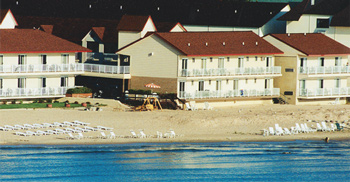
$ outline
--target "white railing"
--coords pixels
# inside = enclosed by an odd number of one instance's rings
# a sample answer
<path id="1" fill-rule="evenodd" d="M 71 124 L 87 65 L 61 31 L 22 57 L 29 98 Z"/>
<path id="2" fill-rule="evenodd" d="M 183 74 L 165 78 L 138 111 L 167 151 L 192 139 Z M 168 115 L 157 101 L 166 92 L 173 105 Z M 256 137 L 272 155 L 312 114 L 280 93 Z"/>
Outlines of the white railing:
<path id="1" fill-rule="evenodd" d="M 280 66 L 277 66 L 273 67 L 258 67 L 238 68 L 228 69 L 224 68 L 210 69 L 190 69 L 192 70 L 185 69 L 181 70 L 181 71 L 180 75 L 184 77 L 190 77 L 209 76 L 227 76 L 246 75 L 256 75 L 275 74 L 281 74 L 281 68 Z"/>
<path id="2" fill-rule="evenodd" d="M 114 74 L 130 74 L 130 66 L 112 66 L 108 65 L 92 64 L 84 64 L 84 71 L 87 72 L 105 73 Z"/>
<path id="3" fill-rule="evenodd" d="M 0 74 L 3 73 L 9 74 L 20 73 L 39 73 L 70 72 L 82 72 L 80 73 L 87 72 L 105 73 L 112 74 L 130 74 L 130 66 L 112 66 L 110 65 L 92 64 L 76 63 L 74 64 L 49 64 L 27 65 L 1 65 L 0 68 Z"/>
<path id="4" fill-rule="evenodd" d="M 342 88 L 325 88 L 307 89 L 300 89 L 299 97 L 300 96 L 305 97 L 315 97 L 332 96 L 343 96 L 350 95 L 350 87 L 346 87 Z"/>
<path id="5" fill-rule="evenodd" d="M 104 61 L 118 60 L 118 55 L 116 54 L 111 53 L 107 53 L 91 52 L 87 52 L 87 58 L 85 59 L 90 60 L 100 60 L 100 59 Z"/>
<path id="6" fill-rule="evenodd" d="M 221 98 L 240 97 L 255 97 L 270 96 L 274 96 L 278 97 L 280 94 L 280 89 L 278 88 L 274 88 L 270 89 L 264 89 L 260 90 L 252 89 L 230 90 L 226 91 L 205 91 L 185 92 L 179 92 L 179 98 L 186 99 L 194 99 L 213 98 Z"/>
<path id="7" fill-rule="evenodd" d="M 348 66 L 331 66 L 327 67 L 299 67 L 299 73 L 308 74 L 349 74 L 350 72 L 350 67 Z"/>
<path id="8" fill-rule="evenodd" d="M 51 88 L 16 88 L 0 89 L 0 98 L 5 97 L 27 97 L 46 96 L 60 96 L 65 95 L 67 90 L 72 87 L 58 87 L 54 88 L 50 87 Z"/>
<path id="9" fill-rule="evenodd" d="M 54 72 L 82 72 L 83 70 L 83 65 L 81 64 L 43 64 L 33 65 L 27 64 L 29 65 L 1 65 L 0 68 L 0 73 L 33 73 Z"/>

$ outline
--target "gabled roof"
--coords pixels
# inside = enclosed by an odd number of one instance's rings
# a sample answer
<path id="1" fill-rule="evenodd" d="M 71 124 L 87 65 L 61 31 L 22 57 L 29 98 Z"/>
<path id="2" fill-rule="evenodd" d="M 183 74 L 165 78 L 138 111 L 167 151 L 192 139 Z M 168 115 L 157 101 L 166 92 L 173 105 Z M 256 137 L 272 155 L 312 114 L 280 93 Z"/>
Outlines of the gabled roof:
<path id="1" fill-rule="evenodd" d="M 182 30 L 183 29 L 184 31 L 188 31 L 178 22 L 155 22 L 156 28 L 158 32 L 171 32 L 176 26 L 180 26 Z"/>
<path id="2" fill-rule="evenodd" d="M 265 55 L 280 54 L 284 53 L 254 33 L 245 31 L 247 32 L 185 32 L 163 33 L 154 33 L 149 36 L 156 36 L 160 38 L 183 54 L 189 56 L 215 56 L 238 55 Z M 132 45 L 131 43 L 127 47 Z"/>
<path id="3" fill-rule="evenodd" d="M 148 20 L 150 19 L 152 20 L 150 16 L 144 16 L 128 15 L 124 15 L 121 19 L 117 27 L 117 30 L 120 31 L 135 31 L 139 32 L 143 30 Z"/>
<path id="4" fill-rule="evenodd" d="M 112 27 L 106 26 L 108 27 L 93 27 L 92 30 L 99 38 L 102 42 L 107 43 L 117 43 L 118 41 L 118 32 L 116 27 Z"/>
<path id="5" fill-rule="evenodd" d="M 44 32 L 39 30 L 29 29 L 0 29 L 0 53 L 57 53 L 80 52 L 91 52 L 91 50 L 78 45 L 63 39 Z"/>
<path id="6" fill-rule="evenodd" d="M 92 28 L 93 27 L 112 27 L 116 28 L 118 24 L 118 20 L 95 19 L 77 18 L 64 18 L 48 17 L 26 16 L 15 16 L 19 24 L 18 28 L 26 29 L 30 28 L 32 29 L 33 27 L 37 28 L 41 27 L 45 31 L 51 32 L 54 35 L 70 41 L 72 42 L 79 43 Z"/>
<path id="7" fill-rule="evenodd" d="M 319 33 L 309 33 L 307 34 L 300 33 L 296 34 L 270 34 L 266 36 L 271 36 L 297 50 L 309 56 L 335 55 L 350 54 L 350 48 L 330 38 L 323 34 Z"/>
<path id="8" fill-rule="evenodd" d="M 12 16 L 14 20 L 15 25 L 19 25 L 18 24 L 10 9 L 0 9 L 0 23 L 1 25 L 3 21 L 7 14 L 11 14 L 9 15 Z"/>
<path id="9" fill-rule="evenodd" d="M 341 26 L 350 27 L 350 5 L 349 5 L 341 11 L 335 15 L 333 17 L 331 21 L 330 26 Z"/>
<path id="10" fill-rule="evenodd" d="M 343 24 L 341 22 L 344 17 L 349 19 L 350 17 L 345 17 L 347 16 L 349 11 L 343 11 L 348 8 L 350 4 L 350 0 L 315 0 L 315 4 L 311 6 L 311 0 L 303 0 L 303 1 L 293 8 L 288 12 L 279 18 L 278 19 L 278 20 L 287 21 L 298 21 L 300 17 L 304 14 L 308 14 L 329 15 L 336 15 L 340 13 L 342 14 L 340 15 L 335 17 L 335 20 L 333 16 L 332 22 L 333 21 L 338 22 L 334 24 Z"/>

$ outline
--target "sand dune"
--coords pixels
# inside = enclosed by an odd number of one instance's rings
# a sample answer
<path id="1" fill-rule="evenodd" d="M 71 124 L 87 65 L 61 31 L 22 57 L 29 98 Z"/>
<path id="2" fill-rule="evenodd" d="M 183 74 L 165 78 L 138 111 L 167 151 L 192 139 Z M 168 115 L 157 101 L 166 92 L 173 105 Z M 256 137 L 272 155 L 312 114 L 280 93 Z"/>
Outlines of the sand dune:
<path id="1" fill-rule="evenodd" d="M 61 135 L 36 136 L 26 137 L 13 135 L 16 131 L 0 131 L 0 144 L 93 144 L 116 143 L 147 142 L 206 142 L 229 141 L 274 141 L 297 140 L 321 140 L 329 136 L 331 140 L 350 139 L 349 121 L 350 115 L 350 105 L 308 106 L 280 105 L 257 105 L 255 106 L 242 106 L 219 108 L 214 108 L 214 110 L 185 111 L 181 110 L 168 110 L 148 112 L 130 112 L 116 111 L 112 108 L 106 107 L 100 112 L 83 111 L 82 109 L 47 109 L 25 110 L 0 110 L 0 126 L 20 124 L 48 123 L 79 120 L 80 121 L 91 123 L 90 126 L 94 127 L 100 125 L 114 128 L 113 131 L 118 135 L 122 135 L 125 137 L 113 139 L 101 139 L 97 137 L 101 135 L 99 132 L 89 132 L 82 135 L 92 137 L 79 140 L 66 140 L 67 134 Z M 297 123 L 307 123 L 309 127 L 317 128 L 315 123 L 322 120 L 335 121 L 344 122 L 345 126 L 344 131 L 330 132 L 321 132 L 309 133 L 287 136 L 262 136 L 262 130 L 274 125 L 277 123 L 282 127 L 289 128 Z M 180 136 L 173 138 L 125 138 L 130 135 L 131 128 L 137 132 L 141 129 L 148 135 L 156 135 L 157 131 L 164 133 L 172 129 Z M 31 131 L 42 130 L 48 130 L 47 129 L 31 129 Z M 110 134 L 106 130 L 105 134 Z"/>

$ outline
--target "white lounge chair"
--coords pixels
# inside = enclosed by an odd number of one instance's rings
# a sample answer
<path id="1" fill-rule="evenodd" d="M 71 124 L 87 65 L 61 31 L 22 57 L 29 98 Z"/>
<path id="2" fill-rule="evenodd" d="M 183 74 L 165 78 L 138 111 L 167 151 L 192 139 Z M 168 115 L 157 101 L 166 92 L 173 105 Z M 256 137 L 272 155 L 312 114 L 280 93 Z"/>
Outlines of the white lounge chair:
<path id="1" fill-rule="evenodd" d="M 275 133 L 273 127 L 269 127 L 269 135 L 275 135 Z"/>
<path id="2" fill-rule="evenodd" d="M 47 130 L 46 133 L 49 134 L 57 134 L 57 132 L 52 130 Z"/>
<path id="3" fill-rule="evenodd" d="M 42 124 L 44 128 L 53 127 L 53 125 L 49 123 L 44 123 Z"/>
<path id="4" fill-rule="evenodd" d="M 76 139 L 75 135 L 74 137 L 72 133 L 68 133 L 68 137 L 67 135 L 66 139 L 73 139 L 71 140 Z"/>
<path id="5" fill-rule="evenodd" d="M 322 129 L 325 131 L 331 131 L 331 129 L 327 126 L 325 122 L 321 122 Z"/>
<path id="6" fill-rule="evenodd" d="M 39 130 L 38 129 L 35 133 L 38 135 L 47 135 L 47 133 L 43 131 Z"/>
<path id="7" fill-rule="evenodd" d="M 302 129 L 298 123 L 296 123 L 296 127 L 295 128 L 299 133 L 303 132 Z"/>
<path id="8" fill-rule="evenodd" d="M 78 133 L 82 132 L 86 132 L 90 131 L 79 127 L 75 127 L 74 129 L 81 132 Z"/>
<path id="9" fill-rule="evenodd" d="M 170 138 L 175 138 L 176 136 L 175 132 L 173 131 L 175 130 L 170 129 Z"/>
<path id="10" fill-rule="evenodd" d="M 307 126 L 307 123 L 304 123 L 304 125 L 305 129 L 309 132 L 313 132 L 317 131 L 317 130 Z"/>
<path id="11" fill-rule="evenodd" d="M 326 131 L 321 127 L 320 123 L 316 123 L 317 131 Z"/>
<path id="12" fill-rule="evenodd" d="M 54 132 L 55 130 L 56 134 L 62 134 L 66 133 L 66 131 L 61 129 L 55 129 Z"/>
<path id="13" fill-rule="evenodd" d="M 23 124 L 23 126 L 29 129 L 32 129 L 33 127 L 33 125 L 27 124 Z"/>
<path id="14" fill-rule="evenodd" d="M 65 133 L 71 133 L 75 132 L 75 130 L 70 128 L 65 128 Z"/>
<path id="15" fill-rule="evenodd" d="M 209 105 L 209 103 L 208 102 L 204 102 L 204 105 L 203 110 L 213 110 L 213 107 Z"/>
<path id="16" fill-rule="evenodd" d="M 86 126 L 90 124 L 90 123 L 81 122 L 81 121 L 76 120 L 72 122 L 75 124 Z"/>
<path id="17" fill-rule="evenodd" d="M 4 125 L 4 129 L 5 128 L 8 130 L 14 130 L 16 129 L 12 126 L 8 125 Z"/>
<path id="18" fill-rule="evenodd" d="M 71 122 L 65 121 L 62 123 L 66 126 L 79 126 L 76 124 Z"/>
<path id="19" fill-rule="evenodd" d="M 331 131 L 335 131 L 337 128 L 332 122 L 330 125 L 330 129 Z"/>
<path id="20" fill-rule="evenodd" d="M 14 129 L 16 130 L 23 129 L 23 126 L 19 125 L 14 125 Z"/>
<path id="21" fill-rule="evenodd" d="M 113 130 L 113 128 L 101 126 L 97 126 L 97 129 L 100 130 Z"/>
<path id="22" fill-rule="evenodd" d="M 263 136 L 269 136 L 269 131 L 265 129 L 263 129 L 262 132 Z"/>
<path id="23" fill-rule="evenodd" d="M 29 136 L 25 133 L 21 132 L 15 132 L 15 135 L 22 136 Z"/>
<path id="24" fill-rule="evenodd" d="M 0 127 L 0 130 L 5 131 L 10 131 L 8 129 L 4 127 Z"/>
<path id="25" fill-rule="evenodd" d="M 163 138 L 163 136 L 162 132 L 157 131 L 157 138 Z"/>
<path id="26" fill-rule="evenodd" d="M 29 136 L 40 136 L 36 133 L 31 131 L 26 131 L 25 134 L 27 134 Z"/>
<path id="27" fill-rule="evenodd" d="M 65 126 L 63 123 L 55 122 L 53 123 L 53 127 L 61 127 Z"/>
<path id="28" fill-rule="evenodd" d="M 33 128 L 36 129 L 43 128 L 43 125 L 39 124 L 33 124 Z"/>
<path id="29" fill-rule="evenodd" d="M 281 127 L 277 127 L 275 133 L 275 135 L 280 135 L 278 136 L 284 135 L 284 132 L 282 128 Z"/>
<path id="30" fill-rule="evenodd" d="M 334 100 L 335 101 L 330 102 L 330 104 L 335 105 L 340 103 L 340 98 L 339 97 Z"/>
<path id="31" fill-rule="evenodd" d="M 142 131 L 144 130 L 139 130 L 140 134 L 140 138 L 147 138 L 147 135 Z"/>
<path id="32" fill-rule="evenodd" d="M 97 129 L 92 127 L 86 126 L 84 126 L 84 129 L 87 130 L 93 131 L 97 131 Z"/>
<path id="33" fill-rule="evenodd" d="M 130 130 L 131 134 L 131 137 L 134 138 L 138 138 L 138 137 L 134 131 L 132 130 Z"/>
<path id="34" fill-rule="evenodd" d="M 102 131 L 99 133 L 101 134 L 100 138 L 104 139 L 108 139 L 107 138 L 106 134 Z"/>
<path id="35" fill-rule="evenodd" d="M 284 134 L 289 135 L 293 134 L 287 129 L 289 128 L 284 128 Z"/>
<path id="36" fill-rule="evenodd" d="M 298 129 L 297 131 L 295 127 L 291 127 L 291 130 L 290 130 L 292 134 L 298 134 Z"/>
<path id="37" fill-rule="evenodd" d="M 192 110 L 191 105 L 190 107 L 189 103 L 185 103 L 185 110 Z"/>
<path id="38" fill-rule="evenodd" d="M 115 133 L 112 131 L 110 131 L 110 135 L 108 135 L 108 138 L 113 139 L 117 138 L 116 137 Z"/>

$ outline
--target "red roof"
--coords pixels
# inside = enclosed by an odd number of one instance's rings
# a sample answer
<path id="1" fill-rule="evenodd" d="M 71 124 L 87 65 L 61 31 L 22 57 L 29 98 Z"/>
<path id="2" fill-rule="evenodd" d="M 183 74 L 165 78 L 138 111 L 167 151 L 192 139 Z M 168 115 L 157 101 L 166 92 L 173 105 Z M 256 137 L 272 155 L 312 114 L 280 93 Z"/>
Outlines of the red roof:
<path id="1" fill-rule="evenodd" d="M 51 53 L 55 52 L 60 53 L 60 52 L 64 53 L 71 52 L 92 52 L 88 49 L 76 44 L 60 38 L 45 32 L 39 30 L 29 29 L 0 29 L 0 53 Z"/>
<path id="2" fill-rule="evenodd" d="M 300 33 L 296 34 L 269 34 L 273 37 L 298 50 L 309 56 L 312 55 L 316 56 L 317 55 L 333 55 L 350 54 L 350 48 L 330 38 L 323 34 L 319 33 L 313 33 L 307 34 Z"/>
<path id="3" fill-rule="evenodd" d="M 145 25 L 150 17 L 151 16 L 142 16 L 128 15 L 124 15 L 121 19 L 117 27 L 118 31 L 138 31 L 138 32 L 143 30 Z"/>
<path id="4" fill-rule="evenodd" d="M 240 55 L 255 55 L 278 54 L 283 54 L 283 52 L 251 31 L 244 31 L 240 32 L 185 32 L 163 33 L 155 33 L 155 35 L 159 37 L 177 49 L 184 54 L 190 56 L 199 56 Z"/>

